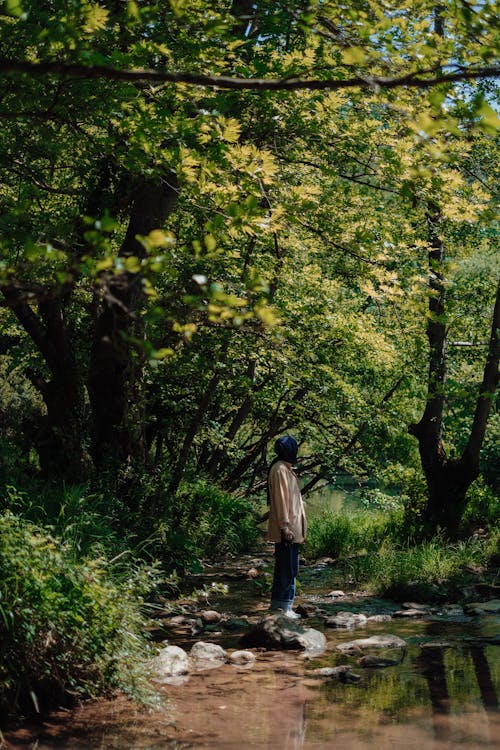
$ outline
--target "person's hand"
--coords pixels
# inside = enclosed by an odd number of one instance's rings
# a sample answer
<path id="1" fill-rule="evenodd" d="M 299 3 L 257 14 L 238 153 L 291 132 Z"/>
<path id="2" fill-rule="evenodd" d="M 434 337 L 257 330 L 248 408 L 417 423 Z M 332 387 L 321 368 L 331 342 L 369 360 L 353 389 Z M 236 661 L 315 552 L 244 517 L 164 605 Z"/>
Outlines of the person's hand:
<path id="1" fill-rule="evenodd" d="M 281 532 L 283 540 L 288 542 L 292 542 L 294 538 L 294 534 L 292 530 L 288 528 L 285 528 L 281 530 Z"/>

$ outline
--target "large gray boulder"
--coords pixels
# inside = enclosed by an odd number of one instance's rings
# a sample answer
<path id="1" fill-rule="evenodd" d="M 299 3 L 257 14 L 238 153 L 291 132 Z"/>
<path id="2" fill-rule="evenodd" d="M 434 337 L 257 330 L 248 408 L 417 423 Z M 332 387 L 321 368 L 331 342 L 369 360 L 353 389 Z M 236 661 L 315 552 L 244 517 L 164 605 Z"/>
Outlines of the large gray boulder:
<path id="1" fill-rule="evenodd" d="M 226 652 L 220 645 L 201 641 L 197 641 L 192 647 L 190 654 L 192 664 L 195 669 L 200 670 L 212 669 L 220 666 L 226 662 Z"/>
<path id="2" fill-rule="evenodd" d="M 162 649 L 153 660 L 152 665 L 152 676 L 154 681 L 160 684 L 168 684 L 172 682 L 172 679 L 188 673 L 190 668 L 190 664 L 188 654 L 180 647 L 171 645 Z"/>
<path id="3" fill-rule="evenodd" d="M 322 653 L 326 647 L 326 639 L 323 633 L 312 628 L 303 628 L 296 622 L 283 615 L 278 614 L 266 616 L 241 637 L 240 642 L 243 647 L 263 647 L 267 649 L 284 650 L 291 649 L 302 650 L 311 655 Z"/>

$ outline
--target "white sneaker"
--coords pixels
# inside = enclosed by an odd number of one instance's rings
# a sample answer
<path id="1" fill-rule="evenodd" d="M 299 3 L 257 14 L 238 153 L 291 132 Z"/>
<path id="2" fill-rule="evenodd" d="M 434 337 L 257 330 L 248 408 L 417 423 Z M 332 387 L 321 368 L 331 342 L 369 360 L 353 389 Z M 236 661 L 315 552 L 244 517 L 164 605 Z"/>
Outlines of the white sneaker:
<path id="1" fill-rule="evenodd" d="M 301 619 L 301 615 L 291 610 L 284 612 L 284 616 L 290 619 L 295 620 Z"/>

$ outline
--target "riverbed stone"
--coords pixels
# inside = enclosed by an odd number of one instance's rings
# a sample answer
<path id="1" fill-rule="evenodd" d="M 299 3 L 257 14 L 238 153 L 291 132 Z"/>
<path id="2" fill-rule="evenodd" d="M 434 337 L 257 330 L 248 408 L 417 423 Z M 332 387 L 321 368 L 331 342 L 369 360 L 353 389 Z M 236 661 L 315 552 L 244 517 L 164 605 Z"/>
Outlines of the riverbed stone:
<path id="1" fill-rule="evenodd" d="M 421 610 L 427 612 L 431 611 L 431 606 L 427 604 L 416 602 L 402 602 L 401 606 L 403 610 Z"/>
<path id="2" fill-rule="evenodd" d="M 363 614 L 359 614 L 346 611 L 340 611 L 335 615 L 327 618 L 324 625 L 330 628 L 345 629 L 353 629 L 357 627 L 365 626 L 367 622 L 367 616 Z"/>
<path id="3" fill-rule="evenodd" d="M 476 602 L 470 603 L 465 605 L 464 610 L 467 614 L 477 615 L 494 614 L 500 612 L 500 599 L 495 599 L 484 602 Z"/>
<path id="4" fill-rule="evenodd" d="M 436 614 L 442 615 L 448 617 L 462 617 L 464 614 L 464 608 L 459 604 L 455 604 L 451 603 L 449 604 L 445 604 L 439 607 Z"/>
<path id="5" fill-rule="evenodd" d="M 256 662 L 256 657 L 254 653 L 248 650 L 236 650 L 229 655 L 229 662 L 237 666 L 244 666 L 246 667 L 251 666 Z"/>
<path id="6" fill-rule="evenodd" d="M 200 617 L 204 625 L 205 624 L 213 624 L 218 623 L 222 619 L 222 615 L 218 612 L 214 610 L 204 610 L 200 612 Z"/>
<path id="7" fill-rule="evenodd" d="M 424 651 L 441 650 L 453 647 L 452 643 L 445 641 L 428 641 L 420 644 L 420 649 Z"/>
<path id="8" fill-rule="evenodd" d="M 367 621 L 369 624 L 370 622 L 377 623 L 388 622 L 392 620 L 392 615 L 388 614 L 378 614 L 374 615 L 368 616 Z"/>
<path id="9" fill-rule="evenodd" d="M 192 647 L 190 653 L 191 660 L 196 669 L 209 669 L 221 666 L 226 660 L 226 652 L 220 645 L 201 641 L 197 641 Z"/>
<path id="10" fill-rule="evenodd" d="M 353 672 L 350 665 L 341 665 L 334 667 L 326 667 L 315 669 L 313 673 L 320 676 L 338 680 L 341 682 L 357 682 L 360 680 L 360 676 Z"/>
<path id="11" fill-rule="evenodd" d="M 152 665 L 153 680 L 160 684 L 166 684 L 171 682 L 173 678 L 187 674 L 190 669 L 190 662 L 188 654 L 181 648 L 177 646 L 171 645 L 162 649 L 153 660 Z"/>
<path id="12" fill-rule="evenodd" d="M 267 649 L 285 650 L 290 649 L 302 650 L 309 654 L 319 654 L 326 649 L 326 639 L 323 633 L 312 628 L 303 628 L 294 621 L 281 614 L 266 616 L 248 631 L 240 640 L 241 645 L 245 647 L 263 647 Z"/>
<path id="13" fill-rule="evenodd" d="M 296 612 L 301 615 L 302 618 L 306 618 L 315 617 L 318 613 L 318 609 L 315 605 L 307 603 L 303 603 L 296 607 Z"/>
<path id="14" fill-rule="evenodd" d="M 393 618 L 421 618 L 429 615 L 429 610 L 421 608 L 408 608 L 393 612 Z"/>
<path id="15" fill-rule="evenodd" d="M 249 621 L 243 617 L 231 617 L 223 622 L 222 625 L 225 630 L 234 631 L 243 630 L 248 629 L 249 625 Z"/>
<path id="16" fill-rule="evenodd" d="M 339 598 L 345 596 L 345 594 L 343 590 L 331 590 L 326 596 L 329 598 Z"/>
<path id="17" fill-rule="evenodd" d="M 407 644 L 403 639 L 398 636 L 389 634 L 383 634 L 381 635 L 375 635 L 367 638 L 355 640 L 343 643 L 337 644 L 336 649 L 343 653 L 357 654 L 361 651 L 373 648 L 376 649 L 389 649 L 396 648 L 405 649 Z"/>
<path id="18" fill-rule="evenodd" d="M 168 623 L 170 625 L 174 627 L 180 626 L 185 624 L 186 620 L 190 620 L 184 615 L 176 615 L 174 616 L 169 618 Z"/>

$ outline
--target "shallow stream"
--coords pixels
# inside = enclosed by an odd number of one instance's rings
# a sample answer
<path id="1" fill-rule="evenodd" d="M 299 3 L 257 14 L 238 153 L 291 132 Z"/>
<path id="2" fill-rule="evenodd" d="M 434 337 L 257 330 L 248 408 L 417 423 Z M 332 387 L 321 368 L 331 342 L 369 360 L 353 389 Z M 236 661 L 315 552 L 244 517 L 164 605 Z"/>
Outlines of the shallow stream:
<path id="1" fill-rule="evenodd" d="M 21 727 L 7 734 L 5 747 L 11 750 L 116 750 L 135 747 L 139 750 L 234 749 L 244 747 L 274 750 L 374 750 L 380 748 L 402 748 L 406 750 L 484 750 L 500 746 L 499 692 L 500 688 L 499 615 L 468 616 L 459 608 L 445 608 L 418 616 L 373 622 L 353 631 L 324 629 L 320 620 L 307 618 L 302 624 L 324 630 L 329 646 L 320 657 L 308 658 L 296 651 L 280 652 L 255 649 L 257 660 L 251 668 L 228 665 L 191 674 L 183 683 L 164 687 L 165 701 L 160 709 L 152 711 L 136 708 L 124 699 L 89 703 L 71 712 L 56 712 L 41 724 Z M 266 609 L 266 600 L 259 595 L 258 585 L 245 575 L 255 562 L 250 559 L 237 561 L 229 569 L 211 568 L 195 583 L 210 588 L 211 583 L 226 583 L 229 592 L 224 596 L 216 592 L 198 608 L 214 608 L 228 615 L 257 619 Z M 335 582 L 328 569 L 304 568 L 300 603 L 320 606 L 332 614 L 344 610 L 369 614 L 394 613 L 399 605 L 347 592 L 340 597 L 327 596 Z M 335 650 L 338 643 L 386 632 L 404 638 L 408 646 L 393 665 L 382 668 L 363 668 L 356 657 L 346 657 Z M 197 640 L 211 640 L 230 650 L 237 648 L 241 631 L 234 629 L 191 634 L 190 629 L 170 627 L 166 619 L 163 637 L 187 649 Z M 360 680 L 346 683 L 320 675 L 316 669 L 348 663 Z"/>

